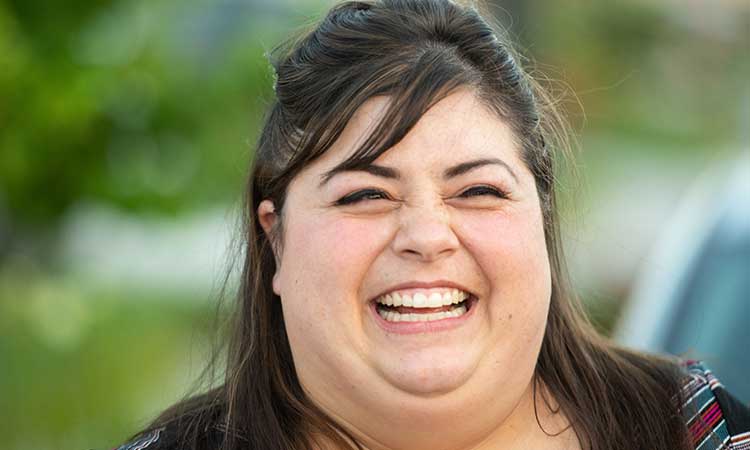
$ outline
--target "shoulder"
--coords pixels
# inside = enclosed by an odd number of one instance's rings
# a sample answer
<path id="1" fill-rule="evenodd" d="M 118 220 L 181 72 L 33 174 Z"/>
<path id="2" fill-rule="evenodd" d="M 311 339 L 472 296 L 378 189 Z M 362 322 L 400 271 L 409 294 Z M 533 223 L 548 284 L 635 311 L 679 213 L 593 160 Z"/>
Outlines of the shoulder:
<path id="1" fill-rule="evenodd" d="M 149 427 L 140 432 L 125 443 L 112 450 L 119 450 L 213 450 L 222 446 L 227 434 L 224 418 L 225 414 L 225 409 L 219 400 L 221 392 L 219 387 L 208 392 L 187 398 L 164 411 Z"/>
<path id="2" fill-rule="evenodd" d="M 682 393 L 683 403 L 682 407 L 683 415 L 695 448 L 699 450 L 750 450 L 750 408 L 732 396 L 710 370 L 703 363 L 695 361 L 685 361 L 684 366 L 686 376 L 682 386 Z"/>
<path id="3" fill-rule="evenodd" d="M 195 450 L 213 450 L 220 447 L 224 441 L 225 433 L 222 429 L 215 428 L 200 430 L 182 430 L 172 426 L 168 426 L 144 432 L 130 441 L 112 450 L 186 450 L 190 449 Z"/>
<path id="4" fill-rule="evenodd" d="M 142 432 L 134 438 L 112 450 L 185 450 L 189 449 L 198 450 L 216 449 L 221 446 L 225 433 L 217 427 L 195 427 L 191 424 L 179 423 L 171 423 L 171 424 Z"/>

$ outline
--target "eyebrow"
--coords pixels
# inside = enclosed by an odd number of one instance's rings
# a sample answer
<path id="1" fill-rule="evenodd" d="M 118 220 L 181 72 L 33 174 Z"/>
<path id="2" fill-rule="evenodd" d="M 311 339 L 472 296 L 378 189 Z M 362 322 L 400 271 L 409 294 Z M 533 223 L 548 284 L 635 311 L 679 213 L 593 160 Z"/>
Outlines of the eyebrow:
<path id="1" fill-rule="evenodd" d="M 498 158 L 482 158 L 461 163 L 450 167 L 443 172 L 443 179 L 449 179 L 459 176 L 476 169 L 489 165 L 496 165 L 505 169 L 513 178 L 518 183 L 518 178 L 515 173 L 508 164 Z M 393 168 L 374 164 L 369 164 L 362 167 L 350 169 L 342 165 L 336 167 L 324 173 L 321 177 L 320 188 L 329 181 L 329 180 L 339 173 L 353 171 L 359 171 L 366 172 L 379 177 L 398 180 L 402 177 L 399 171 Z"/>

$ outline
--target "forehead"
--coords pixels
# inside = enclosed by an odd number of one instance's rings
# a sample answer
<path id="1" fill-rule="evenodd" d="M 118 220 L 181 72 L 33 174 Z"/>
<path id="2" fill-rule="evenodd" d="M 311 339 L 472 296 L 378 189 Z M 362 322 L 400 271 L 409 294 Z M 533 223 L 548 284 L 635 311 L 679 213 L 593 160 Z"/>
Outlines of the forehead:
<path id="1" fill-rule="evenodd" d="M 413 164 L 424 167 L 431 165 L 449 165 L 461 162 L 472 157 L 500 157 L 510 164 L 520 164 L 519 145 L 511 129 L 505 121 L 484 105 L 470 89 L 460 89 L 450 94 L 431 107 L 399 143 L 379 156 L 376 160 L 379 164 L 398 166 Z M 385 95 L 368 99 L 356 112 L 332 147 L 314 164 L 320 170 L 327 170 L 345 160 L 363 143 L 376 127 L 389 106 L 390 98 Z"/>

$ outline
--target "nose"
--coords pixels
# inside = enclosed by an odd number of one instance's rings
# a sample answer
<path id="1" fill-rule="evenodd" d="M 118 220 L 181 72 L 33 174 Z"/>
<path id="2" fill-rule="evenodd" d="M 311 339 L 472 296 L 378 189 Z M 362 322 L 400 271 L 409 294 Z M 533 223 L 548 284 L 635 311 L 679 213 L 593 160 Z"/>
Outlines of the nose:
<path id="1" fill-rule="evenodd" d="M 393 250 L 400 256 L 413 260 L 427 262 L 438 260 L 455 252 L 459 245 L 459 240 L 451 226 L 450 215 L 443 205 L 422 205 L 418 206 L 406 206 L 399 211 L 399 227 L 392 243 Z"/>

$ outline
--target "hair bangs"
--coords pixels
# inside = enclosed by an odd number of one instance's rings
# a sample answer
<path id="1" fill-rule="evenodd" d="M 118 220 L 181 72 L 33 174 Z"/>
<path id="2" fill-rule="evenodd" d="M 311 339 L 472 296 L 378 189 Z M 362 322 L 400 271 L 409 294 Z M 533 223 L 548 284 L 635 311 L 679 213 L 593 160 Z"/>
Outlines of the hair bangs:
<path id="1" fill-rule="evenodd" d="M 383 95 L 390 98 L 387 107 L 371 131 L 358 147 L 348 157 L 329 172 L 329 176 L 336 172 L 361 169 L 370 164 L 385 152 L 399 143 L 413 128 L 424 114 L 433 106 L 456 90 L 465 87 L 476 88 L 480 79 L 475 71 L 457 58 L 452 50 L 442 45 L 430 45 L 419 52 L 403 76 L 401 84 L 392 83 L 390 89 L 372 92 L 358 103 L 358 107 L 375 96 Z"/>

